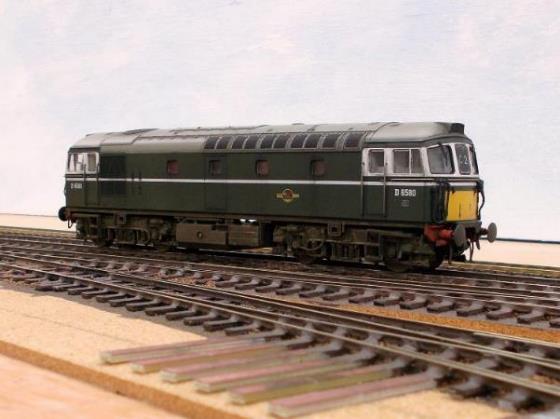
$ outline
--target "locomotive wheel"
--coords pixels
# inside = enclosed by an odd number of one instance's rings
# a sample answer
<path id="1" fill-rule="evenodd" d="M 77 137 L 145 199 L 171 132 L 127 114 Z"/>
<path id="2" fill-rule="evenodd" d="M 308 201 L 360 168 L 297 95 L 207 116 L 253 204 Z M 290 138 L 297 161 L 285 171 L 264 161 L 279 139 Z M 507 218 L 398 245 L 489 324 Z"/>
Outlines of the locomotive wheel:
<path id="1" fill-rule="evenodd" d="M 302 251 L 294 251 L 294 255 L 298 262 L 305 265 L 310 265 L 316 262 L 318 258 Z"/>
<path id="2" fill-rule="evenodd" d="M 387 269 L 393 272 L 398 273 L 404 273 L 410 271 L 411 267 L 398 258 L 399 250 L 399 243 L 393 243 L 388 243 L 385 245 L 383 261 Z"/>
<path id="3" fill-rule="evenodd" d="M 427 272 L 431 272 L 435 270 L 440 266 L 444 259 L 444 257 L 443 253 L 438 251 L 436 254 L 428 259 L 428 267 L 424 269 Z"/>
<path id="4" fill-rule="evenodd" d="M 153 248 L 156 252 L 161 253 L 166 253 L 171 251 L 174 250 L 174 246 L 170 244 L 166 244 L 158 243 L 157 244 L 153 244 Z"/>
<path id="5" fill-rule="evenodd" d="M 109 247 L 113 244 L 113 240 L 111 240 L 104 238 L 98 238 L 94 240 L 93 241 L 93 242 L 97 247 L 102 248 Z"/>
<path id="6" fill-rule="evenodd" d="M 399 273 L 405 273 L 409 271 L 410 271 L 411 267 L 409 265 L 405 264 L 397 259 L 385 259 L 384 261 L 386 268 L 392 272 Z"/>

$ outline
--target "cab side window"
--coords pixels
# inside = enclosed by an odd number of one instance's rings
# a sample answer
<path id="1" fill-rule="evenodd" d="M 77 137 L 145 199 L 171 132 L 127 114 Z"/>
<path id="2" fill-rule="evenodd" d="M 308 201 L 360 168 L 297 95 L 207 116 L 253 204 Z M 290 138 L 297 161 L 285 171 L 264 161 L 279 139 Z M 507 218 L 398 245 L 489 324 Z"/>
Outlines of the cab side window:
<path id="1" fill-rule="evenodd" d="M 411 152 L 411 173 L 416 174 L 421 174 L 424 172 L 421 155 L 420 150 L 421 149 L 412 149 Z"/>
<path id="2" fill-rule="evenodd" d="M 370 174 L 383 174 L 385 170 L 385 165 L 384 150 L 369 150 L 369 165 L 368 170 Z"/>
<path id="3" fill-rule="evenodd" d="M 99 155 L 95 152 L 91 152 L 87 153 L 70 153 L 68 156 L 67 173 L 97 173 L 98 169 Z"/>
<path id="4" fill-rule="evenodd" d="M 70 173 L 79 173 L 83 172 L 84 168 L 83 154 L 79 153 L 70 153 L 68 159 L 68 163 L 67 172 Z"/>
<path id="5" fill-rule="evenodd" d="M 87 156 L 87 172 L 94 173 L 98 172 L 98 157 L 97 153 L 88 153 Z"/>
<path id="6" fill-rule="evenodd" d="M 410 174 L 410 150 L 393 150 L 393 172 L 400 174 Z"/>
<path id="7" fill-rule="evenodd" d="M 405 149 L 403 150 L 393 150 L 393 173 L 398 174 L 423 174 L 423 168 L 420 151 L 419 149 Z"/>

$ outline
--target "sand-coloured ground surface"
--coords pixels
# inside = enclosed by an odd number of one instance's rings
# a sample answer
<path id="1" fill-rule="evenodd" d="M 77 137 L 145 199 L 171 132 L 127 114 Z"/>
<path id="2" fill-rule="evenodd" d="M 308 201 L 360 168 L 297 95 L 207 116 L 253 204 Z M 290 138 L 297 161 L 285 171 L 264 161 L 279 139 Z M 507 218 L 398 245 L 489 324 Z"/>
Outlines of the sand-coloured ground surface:
<path id="1" fill-rule="evenodd" d="M 493 243 L 481 242 L 481 251 L 475 251 L 474 257 L 474 261 L 497 262 L 517 264 L 539 265 L 540 266 L 560 267 L 560 244 L 529 243 L 498 241 Z"/>
<path id="2" fill-rule="evenodd" d="M 0 290 L 0 351 L 96 384 L 128 396 L 140 398 L 192 417 L 267 417 L 267 403 L 261 403 L 248 407 L 237 407 L 228 402 L 227 394 L 203 395 L 195 392 L 190 383 L 174 385 L 163 383 L 156 374 L 140 375 L 132 373 L 129 366 L 105 366 L 99 362 L 99 351 L 196 339 L 202 338 L 188 331 L 152 321 L 139 313 L 130 313 L 122 309 L 113 309 L 108 306 L 63 295 L 36 293 L 23 286 L 4 285 Z M 495 418 L 504 416 L 504 412 L 483 403 L 455 400 L 449 395 L 439 391 L 429 391 L 397 398 L 343 408 L 307 417 L 333 419 L 353 417 L 357 419 L 374 417 L 393 418 L 467 418 L 476 417 Z"/>
<path id="3" fill-rule="evenodd" d="M 137 401 L 109 392 L 77 380 L 4 356 L 0 355 L 0 376 L 5 378 L 1 380 L 0 405 L 0 415 L 5 418 L 44 418 L 73 419 L 77 417 L 84 419 L 91 419 L 116 417 L 126 419 L 177 419 L 181 417 Z"/>
<path id="4" fill-rule="evenodd" d="M 0 226 L 5 226 L 29 228 L 37 228 L 55 230 L 61 230 L 68 231 L 67 223 L 60 221 L 57 217 L 53 216 L 31 215 L 9 214 L 0 214 Z"/>

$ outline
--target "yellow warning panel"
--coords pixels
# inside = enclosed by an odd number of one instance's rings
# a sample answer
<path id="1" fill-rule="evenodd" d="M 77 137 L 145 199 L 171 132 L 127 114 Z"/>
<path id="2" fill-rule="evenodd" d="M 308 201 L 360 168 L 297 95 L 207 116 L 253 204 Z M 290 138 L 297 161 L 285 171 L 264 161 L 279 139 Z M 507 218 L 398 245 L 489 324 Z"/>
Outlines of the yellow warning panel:
<path id="1" fill-rule="evenodd" d="M 456 191 L 448 193 L 448 210 L 447 221 L 452 221 L 477 220 L 478 194 L 476 190 L 465 190 L 463 191 Z"/>

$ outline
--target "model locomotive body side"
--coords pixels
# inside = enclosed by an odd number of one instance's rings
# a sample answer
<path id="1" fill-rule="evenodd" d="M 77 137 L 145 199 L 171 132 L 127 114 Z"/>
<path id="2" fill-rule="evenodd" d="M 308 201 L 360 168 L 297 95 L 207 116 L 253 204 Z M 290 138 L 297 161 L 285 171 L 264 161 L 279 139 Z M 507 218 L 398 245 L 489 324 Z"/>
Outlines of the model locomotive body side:
<path id="1" fill-rule="evenodd" d="M 414 266 L 436 267 L 444 257 L 460 255 L 488 231 L 481 227 L 480 210 L 483 192 L 472 141 L 463 134 L 463 125 L 448 123 L 373 123 L 369 124 L 331 124 L 164 130 L 145 130 L 89 135 L 70 149 L 66 175 L 66 207 L 61 209 L 60 218 L 77 223 L 78 235 L 102 245 L 113 242 L 160 246 L 208 247 L 237 248 L 272 246 L 279 252 L 294 254 L 302 259 L 324 258 L 371 263 L 382 261 L 396 269 Z M 489 238 L 496 237 L 492 226 Z"/>

